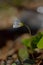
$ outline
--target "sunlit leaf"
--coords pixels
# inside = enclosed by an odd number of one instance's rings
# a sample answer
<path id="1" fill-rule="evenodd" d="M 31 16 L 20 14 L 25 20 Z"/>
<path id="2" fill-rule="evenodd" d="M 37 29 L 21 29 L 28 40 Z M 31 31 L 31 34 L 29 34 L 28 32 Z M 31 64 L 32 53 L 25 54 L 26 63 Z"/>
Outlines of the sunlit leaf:
<path id="1" fill-rule="evenodd" d="M 31 39 L 24 39 L 22 40 L 22 44 L 23 44 L 28 47 L 31 47 Z"/>
<path id="2" fill-rule="evenodd" d="M 42 37 L 37 45 L 37 46 L 39 49 L 43 49 L 43 37 Z"/>

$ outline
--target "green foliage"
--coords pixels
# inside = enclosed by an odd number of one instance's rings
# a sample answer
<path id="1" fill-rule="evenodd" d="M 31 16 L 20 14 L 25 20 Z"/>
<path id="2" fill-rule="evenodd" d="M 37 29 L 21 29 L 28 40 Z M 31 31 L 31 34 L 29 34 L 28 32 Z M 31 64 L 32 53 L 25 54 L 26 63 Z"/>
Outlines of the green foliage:
<path id="1" fill-rule="evenodd" d="M 39 49 L 43 49 L 43 36 L 38 43 L 37 46 Z"/>
<path id="2" fill-rule="evenodd" d="M 39 32 L 37 35 L 32 37 L 33 38 L 27 39 L 23 39 L 22 42 L 26 47 L 29 47 L 33 49 L 37 48 L 37 45 L 41 38 L 42 38 L 43 34 Z"/>
<path id="3" fill-rule="evenodd" d="M 20 59 L 24 60 L 28 58 L 29 54 L 28 56 L 28 52 L 26 48 L 21 48 L 20 50 L 19 48 L 18 54 L 20 58 Z"/>
<path id="4" fill-rule="evenodd" d="M 31 47 L 31 39 L 23 39 L 22 42 L 26 47 Z"/>
<path id="5" fill-rule="evenodd" d="M 38 47 L 37 46 L 37 45 L 40 40 L 42 36 L 41 32 L 40 34 L 39 32 L 37 35 L 32 37 L 32 40 L 31 45 L 33 49 Z"/>

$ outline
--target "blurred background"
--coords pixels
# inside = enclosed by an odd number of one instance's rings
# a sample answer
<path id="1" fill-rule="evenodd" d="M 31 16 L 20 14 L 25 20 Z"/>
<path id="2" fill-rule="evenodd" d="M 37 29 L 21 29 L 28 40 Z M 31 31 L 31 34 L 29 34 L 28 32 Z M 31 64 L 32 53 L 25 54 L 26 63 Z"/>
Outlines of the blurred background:
<path id="1" fill-rule="evenodd" d="M 15 53 L 15 49 L 20 49 L 20 47 L 24 47 L 20 44 L 20 39 L 23 38 L 30 38 L 32 34 L 33 35 L 34 35 L 39 31 L 43 31 L 43 0 L 0 0 L 0 48 L 3 48 L 1 49 L 0 50 L 0 59 L 4 59 L 5 61 L 6 57 L 7 56 L 9 56 L 7 55 L 11 53 L 12 54 L 14 50 Z M 15 44 L 15 38 L 17 38 L 16 46 Z M 20 24 L 21 24 L 21 26 L 17 26 Z M 19 23 L 22 22 L 24 24 Z M 10 51 L 8 50 L 11 49 Z M 17 21 L 18 23 L 16 23 Z M 6 43 L 6 47 L 5 45 Z M 13 46 L 14 44 L 14 48 Z"/>
<path id="2" fill-rule="evenodd" d="M 23 14 L 23 13 L 25 10 L 27 14 L 27 10 L 29 14 L 30 13 L 28 16 L 30 15 L 31 17 L 34 15 L 36 16 L 34 17 L 39 16 L 41 15 L 36 13 L 37 7 L 42 6 L 43 6 L 43 0 L 0 0 L 0 29 L 6 28 L 11 26 L 12 25 L 12 21 L 11 18 L 14 17 L 18 17 L 22 16 L 26 13 Z M 34 14 L 31 16 L 32 12 Z M 41 17 L 43 16 L 42 14 Z M 23 12 L 23 10 L 24 10 L 24 11 Z M 32 11 L 29 11 L 30 10 Z M 22 12 L 22 15 L 21 14 Z M 26 15 L 25 14 L 25 16 L 26 16 Z"/>

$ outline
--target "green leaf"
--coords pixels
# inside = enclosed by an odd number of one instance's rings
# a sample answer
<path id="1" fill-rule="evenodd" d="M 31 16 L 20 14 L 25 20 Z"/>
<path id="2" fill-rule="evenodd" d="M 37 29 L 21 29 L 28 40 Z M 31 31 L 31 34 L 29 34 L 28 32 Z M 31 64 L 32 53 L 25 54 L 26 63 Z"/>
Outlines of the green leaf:
<path id="1" fill-rule="evenodd" d="M 41 32 L 40 34 L 39 32 L 37 35 L 32 37 L 32 40 L 31 45 L 33 49 L 37 48 L 37 45 L 40 40 L 42 36 Z"/>
<path id="2" fill-rule="evenodd" d="M 43 37 L 42 37 L 37 45 L 37 46 L 39 49 L 43 49 Z"/>
<path id="3" fill-rule="evenodd" d="M 14 65 L 16 65 L 16 63 L 11 64 Z"/>
<path id="4" fill-rule="evenodd" d="M 31 39 L 23 39 L 22 42 L 26 47 L 31 47 Z"/>
<path id="5" fill-rule="evenodd" d="M 27 59 L 28 57 L 29 56 L 26 48 L 21 48 L 18 52 L 19 57 L 23 60 Z"/>

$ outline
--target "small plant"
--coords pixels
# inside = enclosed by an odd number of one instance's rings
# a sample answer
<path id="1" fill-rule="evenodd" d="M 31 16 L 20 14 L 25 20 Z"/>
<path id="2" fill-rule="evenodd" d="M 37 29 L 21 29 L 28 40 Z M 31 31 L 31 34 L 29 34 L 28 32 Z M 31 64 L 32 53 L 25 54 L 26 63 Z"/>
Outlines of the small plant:
<path id="1" fill-rule="evenodd" d="M 31 47 L 29 48 L 34 49 L 38 47 L 37 45 L 39 41 L 40 43 L 40 40 L 43 36 L 43 34 L 42 33 L 38 33 L 38 34 L 34 36 L 29 39 L 24 39 L 22 40 L 22 44 L 26 46 L 27 47 Z M 41 39 L 41 41 L 42 41 L 42 40 Z"/>
<path id="2" fill-rule="evenodd" d="M 40 49 L 43 49 L 43 32 L 39 32 L 37 35 L 33 36 L 30 39 L 25 38 L 25 39 L 22 39 L 22 41 L 21 41 L 23 45 L 25 45 L 29 52 L 28 52 L 28 54 L 31 54 L 32 60 L 34 60 L 34 62 L 33 61 L 31 61 L 30 57 L 28 57 L 30 61 L 33 62 L 33 64 L 30 63 L 30 65 L 33 65 L 35 63 L 35 59 L 37 58 L 35 56 L 37 56 L 38 52 L 35 51 L 36 48 L 40 50 Z M 23 53 L 25 55 L 25 53 Z M 34 55 L 36 55 L 34 56 Z M 22 52 L 21 52 L 22 53 Z M 36 53 L 35 53 L 36 52 Z M 35 54 L 34 54 L 35 53 Z M 40 58 L 40 57 L 39 57 Z M 29 61 L 28 62 L 29 62 Z M 29 65 L 29 64 L 28 65 Z"/>

